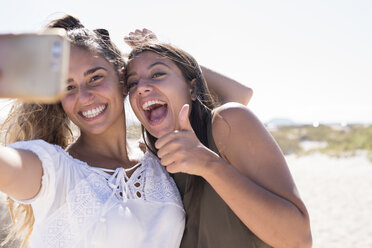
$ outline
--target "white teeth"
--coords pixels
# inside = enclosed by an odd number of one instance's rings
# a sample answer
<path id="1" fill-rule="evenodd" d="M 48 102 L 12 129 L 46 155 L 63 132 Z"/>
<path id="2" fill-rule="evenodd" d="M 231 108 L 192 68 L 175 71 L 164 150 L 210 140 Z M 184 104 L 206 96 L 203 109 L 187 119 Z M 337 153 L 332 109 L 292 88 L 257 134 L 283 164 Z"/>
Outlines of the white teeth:
<path id="1" fill-rule="evenodd" d="M 82 115 L 87 118 L 93 118 L 100 114 L 106 107 L 105 106 L 105 105 L 104 105 L 97 107 L 97 108 L 82 112 Z"/>
<path id="2" fill-rule="evenodd" d="M 163 105 L 167 103 L 164 102 L 159 100 L 152 100 L 145 102 L 142 106 L 143 110 L 149 110 L 152 105 L 157 104 Z"/>

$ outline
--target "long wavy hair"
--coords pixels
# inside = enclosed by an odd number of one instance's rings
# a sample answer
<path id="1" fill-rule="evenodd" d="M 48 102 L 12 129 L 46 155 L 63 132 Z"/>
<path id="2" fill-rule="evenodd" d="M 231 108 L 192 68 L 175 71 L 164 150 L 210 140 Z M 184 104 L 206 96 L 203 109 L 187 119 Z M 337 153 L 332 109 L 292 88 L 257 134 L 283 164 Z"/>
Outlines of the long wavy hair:
<path id="1" fill-rule="evenodd" d="M 25 103 L 17 99 L 13 105 L 8 116 L 2 125 L 0 130 L 5 130 L 4 143 L 7 145 L 19 141 L 24 141 L 37 139 L 41 139 L 52 144 L 55 144 L 65 148 L 74 141 L 73 133 L 71 127 L 71 123 L 60 102 L 52 104 Z M 121 83 L 124 83 L 120 75 L 125 65 L 125 63 L 118 48 L 110 40 L 108 31 L 104 29 L 99 29 L 92 31 L 85 28 L 77 18 L 67 15 L 59 19 L 53 21 L 46 27 L 51 28 L 64 28 L 67 32 L 67 37 L 70 42 L 71 46 L 79 47 L 98 54 L 112 64 L 119 77 Z M 19 204 L 8 197 L 7 202 L 13 224 L 7 237 L 2 244 L 2 245 L 16 238 L 22 238 L 22 242 L 21 247 L 25 247 L 33 229 L 34 221 L 33 211 L 31 205 Z"/>
<path id="2" fill-rule="evenodd" d="M 195 93 L 196 99 L 192 101 L 190 115 L 189 117 L 191 125 L 200 142 L 207 147 L 211 147 L 208 141 L 208 134 L 212 117 L 212 110 L 219 105 L 219 103 L 215 95 L 211 93 L 207 86 L 206 82 L 199 65 L 195 59 L 191 55 L 184 51 L 169 44 L 154 42 L 151 42 L 142 44 L 132 50 L 128 58 L 128 64 L 138 55 L 144 52 L 152 52 L 169 59 L 175 63 L 182 73 L 187 83 L 191 85 L 191 81 L 195 79 L 196 83 L 193 87 Z M 195 175 L 187 175 L 185 192 L 191 191 L 193 204 L 184 207 L 193 212 L 198 212 L 202 187 L 205 182 L 203 178 Z M 152 136 L 142 125 L 142 133 L 146 146 L 153 154 L 157 155 L 157 150 L 155 147 L 156 137 Z"/>

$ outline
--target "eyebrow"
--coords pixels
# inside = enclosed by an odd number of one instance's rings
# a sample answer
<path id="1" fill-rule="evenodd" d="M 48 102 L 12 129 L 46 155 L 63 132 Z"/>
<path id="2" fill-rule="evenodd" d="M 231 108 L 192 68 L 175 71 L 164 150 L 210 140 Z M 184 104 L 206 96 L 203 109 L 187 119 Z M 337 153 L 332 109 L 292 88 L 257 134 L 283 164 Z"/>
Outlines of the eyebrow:
<path id="1" fill-rule="evenodd" d="M 100 69 L 107 71 L 108 71 L 106 68 L 102 67 L 97 67 L 90 69 L 85 72 L 84 75 L 85 76 L 87 76 L 94 73 L 98 70 L 102 70 Z M 73 82 L 73 79 L 72 78 L 68 78 L 67 83 L 69 83 Z"/>
<path id="2" fill-rule="evenodd" d="M 149 69 L 155 66 L 161 64 L 159 65 L 163 65 L 171 69 L 171 67 L 165 63 L 160 61 L 156 61 L 158 62 L 155 62 L 148 67 Z"/>
<path id="3" fill-rule="evenodd" d="M 158 65 L 162 65 L 168 67 L 170 69 L 172 69 L 170 66 L 163 62 L 159 61 L 158 61 L 156 62 L 155 62 L 149 66 L 148 65 L 148 69 L 150 69 L 155 66 Z M 134 72 L 132 73 L 127 74 L 126 78 L 128 78 L 134 75 L 135 74 Z"/>
<path id="4" fill-rule="evenodd" d="M 108 71 L 106 68 L 102 67 L 97 67 L 90 69 L 84 73 L 84 77 L 85 76 L 92 74 L 98 70 L 102 69 L 103 70 Z"/>

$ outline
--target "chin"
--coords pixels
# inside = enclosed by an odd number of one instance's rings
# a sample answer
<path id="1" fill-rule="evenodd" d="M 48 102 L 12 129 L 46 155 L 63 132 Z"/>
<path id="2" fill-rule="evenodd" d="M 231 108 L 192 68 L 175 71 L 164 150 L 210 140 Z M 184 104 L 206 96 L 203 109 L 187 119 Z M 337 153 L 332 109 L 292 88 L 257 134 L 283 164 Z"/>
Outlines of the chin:
<path id="1" fill-rule="evenodd" d="M 159 138 L 163 136 L 163 135 L 167 133 L 165 132 L 151 131 L 153 132 L 150 132 L 151 135 L 158 139 Z"/>
<path id="2" fill-rule="evenodd" d="M 155 137 L 155 138 L 159 138 L 165 135 L 170 132 L 174 131 L 175 130 L 170 128 L 168 129 L 159 129 L 153 130 L 155 129 L 150 130 L 152 129 L 147 129 L 151 135 Z"/>

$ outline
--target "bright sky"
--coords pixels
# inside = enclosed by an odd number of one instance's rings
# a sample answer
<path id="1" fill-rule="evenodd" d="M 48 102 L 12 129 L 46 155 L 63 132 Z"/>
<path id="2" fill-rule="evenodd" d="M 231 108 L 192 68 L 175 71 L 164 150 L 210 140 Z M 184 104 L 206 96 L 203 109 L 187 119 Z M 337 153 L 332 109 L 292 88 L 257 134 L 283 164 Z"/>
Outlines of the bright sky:
<path id="1" fill-rule="evenodd" d="M 237 80 L 253 88 L 254 96 L 249 106 L 263 122 L 275 118 L 287 118 L 300 122 L 355 122 L 372 123 L 372 0 L 314 0 L 310 1 L 270 0 L 264 1 L 242 0 L 153 0 L 121 1 L 99 0 L 82 1 L 74 0 L 54 1 L 42 0 L 24 1 L 3 0 L 0 12 L 0 33 L 36 31 L 64 12 L 78 17 L 89 28 L 105 28 L 109 30 L 112 38 L 124 52 L 129 50 L 122 41 L 123 36 L 136 29 L 145 27 L 154 31 L 160 39 L 171 43 L 189 52 L 202 64 Z"/>

